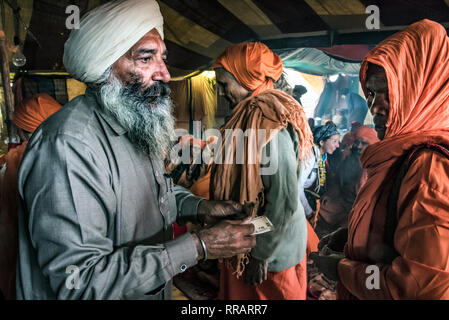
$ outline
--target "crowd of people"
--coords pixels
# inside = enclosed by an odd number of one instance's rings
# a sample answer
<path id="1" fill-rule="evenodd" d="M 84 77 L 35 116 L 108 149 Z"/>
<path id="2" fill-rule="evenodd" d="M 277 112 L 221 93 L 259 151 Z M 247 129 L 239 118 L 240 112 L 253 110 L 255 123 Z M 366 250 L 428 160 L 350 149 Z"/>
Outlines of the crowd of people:
<path id="1" fill-rule="evenodd" d="M 343 136 L 340 126 L 330 120 L 316 127 L 307 117 L 300 103 L 305 88 L 287 88 L 281 58 L 259 41 L 231 45 L 211 65 L 216 74 L 217 92 L 231 104 L 231 112 L 220 129 L 221 137 L 202 141 L 189 135 L 178 139 L 181 149 L 220 156 L 233 162 L 171 163 L 175 124 L 172 114 L 162 16 L 155 0 L 111 1 L 93 10 L 81 20 L 80 28 L 72 31 L 64 50 L 64 65 L 73 77 L 87 84 L 87 92 L 62 107 L 45 94 L 24 100 L 16 110 L 14 121 L 21 130 L 22 145 L 8 153 L 5 172 L 1 181 L 0 218 L 0 291 L 8 299 L 171 299 L 172 278 L 201 263 L 218 259 L 218 299 L 281 300 L 325 299 L 308 271 L 312 266 L 319 276 L 336 286 L 336 299 L 449 299 L 449 293 L 449 196 L 449 70 L 449 40 L 444 27 L 434 21 L 424 20 L 413 24 L 382 42 L 365 57 L 360 70 L 360 80 L 375 127 L 362 124 L 368 110 L 356 108 L 356 98 L 347 98 L 352 127 Z M 239 149 L 234 137 L 227 132 L 257 132 L 257 140 L 245 137 L 243 163 L 237 163 Z M 274 229 L 258 235 L 253 219 L 261 216 L 269 218 Z M 379 280 L 375 288 L 367 287 L 367 269 L 370 265 L 379 268 Z M 173 236 L 173 229 L 188 223 L 192 226 Z M 77 277 L 67 281 L 71 270 L 76 270 Z"/>

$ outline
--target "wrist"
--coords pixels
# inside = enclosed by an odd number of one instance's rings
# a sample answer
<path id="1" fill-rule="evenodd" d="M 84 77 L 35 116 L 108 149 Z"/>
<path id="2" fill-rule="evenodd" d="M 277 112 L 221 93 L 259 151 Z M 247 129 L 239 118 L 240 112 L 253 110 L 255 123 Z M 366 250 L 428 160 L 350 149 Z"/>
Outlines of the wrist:
<path id="1" fill-rule="evenodd" d="M 204 209 L 205 201 L 207 200 L 203 199 L 198 203 L 197 212 L 197 220 L 200 224 L 204 224 L 206 213 Z"/>
<path id="2" fill-rule="evenodd" d="M 195 231 L 191 233 L 193 238 L 194 239 L 198 255 L 197 257 L 197 261 L 203 261 L 207 259 L 207 253 L 205 244 L 200 235 L 198 231 Z"/>

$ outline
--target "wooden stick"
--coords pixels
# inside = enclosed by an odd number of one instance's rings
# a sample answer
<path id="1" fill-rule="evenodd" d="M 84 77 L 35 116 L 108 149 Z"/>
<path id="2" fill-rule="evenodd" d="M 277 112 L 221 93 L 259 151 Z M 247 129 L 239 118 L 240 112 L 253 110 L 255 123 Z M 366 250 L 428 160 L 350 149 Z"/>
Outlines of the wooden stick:
<path id="1" fill-rule="evenodd" d="M 8 58 L 5 32 L 4 32 L 1 20 L 0 18 L 0 62 L 1 66 L 2 80 L 4 95 L 4 99 L 5 103 L 1 110 L 4 122 L 6 123 L 8 134 L 10 141 L 16 136 L 16 129 L 12 121 L 13 117 L 14 109 L 14 98 L 10 83 L 10 71 Z"/>

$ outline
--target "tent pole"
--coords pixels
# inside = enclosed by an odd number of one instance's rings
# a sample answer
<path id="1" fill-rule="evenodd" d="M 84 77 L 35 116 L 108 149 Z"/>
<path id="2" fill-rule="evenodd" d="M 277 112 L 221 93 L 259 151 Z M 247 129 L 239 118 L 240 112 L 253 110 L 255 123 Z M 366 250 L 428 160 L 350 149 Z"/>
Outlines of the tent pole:
<path id="1" fill-rule="evenodd" d="M 1 67 L 2 79 L 4 98 L 5 103 L 1 110 L 4 122 L 6 124 L 10 143 L 12 138 L 16 136 L 16 132 L 15 127 L 12 122 L 13 115 L 14 111 L 14 99 L 12 90 L 10 84 L 10 71 L 7 52 L 6 40 L 6 36 L 3 28 L 1 18 L 0 21 L 0 61 Z"/>

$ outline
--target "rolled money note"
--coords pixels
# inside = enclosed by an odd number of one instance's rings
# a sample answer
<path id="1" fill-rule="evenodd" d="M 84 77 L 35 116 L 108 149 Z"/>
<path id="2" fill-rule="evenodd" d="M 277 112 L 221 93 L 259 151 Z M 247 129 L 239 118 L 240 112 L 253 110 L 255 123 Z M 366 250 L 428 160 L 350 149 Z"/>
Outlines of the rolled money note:
<path id="1" fill-rule="evenodd" d="M 269 219 L 265 216 L 258 216 L 251 220 L 251 222 L 255 227 L 255 232 L 251 235 L 256 235 L 265 233 L 274 230 L 274 226 Z"/>

